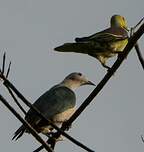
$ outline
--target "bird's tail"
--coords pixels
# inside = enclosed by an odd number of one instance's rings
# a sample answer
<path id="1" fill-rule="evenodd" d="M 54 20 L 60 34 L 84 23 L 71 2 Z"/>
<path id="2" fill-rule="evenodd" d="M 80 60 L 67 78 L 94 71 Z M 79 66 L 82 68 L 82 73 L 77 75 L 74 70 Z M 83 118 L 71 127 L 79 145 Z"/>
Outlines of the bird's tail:
<path id="1" fill-rule="evenodd" d="M 22 136 L 25 131 L 25 129 L 26 129 L 24 125 L 22 125 L 17 131 L 16 129 L 16 133 L 15 131 L 13 138 L 11 139 L 14 140 L 15 139 L 16 140 Z"/>
<path id="2" fill-rule="evenodd" d="M 78 37 L 74 39 L 76 40 L 74 41 L 79 42 L 84 42 L 88 41 L 88 37 L 86 37 L 78 38 Z"/>
<path id="3" fill-rule="evenodd" d="M 88 54 L 89 50 L 93 50 L 94 49 L 93 46 L 86 42 L 82 42 L 78 43 L 66 43 L 58 47 L 54 48 L 55 51 L 62 52 L 74 52 L 79 53 Z"/>

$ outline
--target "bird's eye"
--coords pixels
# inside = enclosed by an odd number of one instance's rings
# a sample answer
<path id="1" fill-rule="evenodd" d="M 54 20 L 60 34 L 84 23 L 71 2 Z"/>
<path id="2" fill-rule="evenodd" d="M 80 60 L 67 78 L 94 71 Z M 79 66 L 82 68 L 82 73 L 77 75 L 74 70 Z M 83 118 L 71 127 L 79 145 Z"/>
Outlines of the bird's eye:
<path id="1" fill-rule="evenodd" d="M 80 73 L 77 74 L 80 76 L 82 76 L 82 74 Z"/>
<path id="2" fill-rule="evenodd" d="M 75 77 L 72 77 L 69 79 L 74 80 L 75 80 Z"/>

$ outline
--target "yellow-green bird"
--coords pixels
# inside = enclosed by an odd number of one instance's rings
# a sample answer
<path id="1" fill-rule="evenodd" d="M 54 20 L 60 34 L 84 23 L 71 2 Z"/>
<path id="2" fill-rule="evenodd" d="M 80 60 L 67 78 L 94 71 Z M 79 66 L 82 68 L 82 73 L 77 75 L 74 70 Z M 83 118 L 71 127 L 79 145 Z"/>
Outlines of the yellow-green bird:
<path id="1" fill-rule="evenodd" d="M 128 31 L 127 23 L 124 17 L 119 15 L 114 15 L 111 17 L 110 24 L 110 28 L 104 30 L 90 36 L 81 38 L 76 38 L 74 43 L 66 43 L 62 45 L 55 48 L 54 50 L 61 52 L 73 52 L 87 54 L 98 59 L 102 65 L 106 68 L 109 68 L 106 64 L 107 59 L 114 56 L 120 52 L 122 52 L 128 42 Z"/>

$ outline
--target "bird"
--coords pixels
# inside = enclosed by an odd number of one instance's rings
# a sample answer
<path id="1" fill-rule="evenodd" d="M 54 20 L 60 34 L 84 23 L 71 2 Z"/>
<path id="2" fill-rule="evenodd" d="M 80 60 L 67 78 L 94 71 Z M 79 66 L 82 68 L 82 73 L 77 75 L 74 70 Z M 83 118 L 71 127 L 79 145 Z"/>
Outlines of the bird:
<path id="1" fill-rule="evenodd" d="M 95 87 L 95 84 L 88 80 L 86 76 L 79 72 L 74 72 L 63 78 L 65 79 L 58 84 L 54 86 L 39 97 L 33 104 L 34 107 L 38 110 L 44 115 L 46 119 L 51 120 L 55 125 L 60 126 L 61 126 L 63 122 L 67 121 L 72 115 L 75 112 L 76 108 L 76 96 L 74 91 L 81 86 L 86 85 L 94 85 Z M 52 132 L 53 128 L 49 125 L 47 121 L 43 120 L 31 107 L 26 114 L 25 119 L 38 133 L 41 133 L 47 136 L 48 134 Z M 13 136 L 12 140 L 16 140 L 21 137 L 24 133 L 24 132 L 29 133 L 30 133 L 28 129 L 23 125 L 21 125 L 19 129 L 17 129 Z"/>
<path id="2" fill-rule="evenodd" d="M 110 23 L 110 27 L 104 30 L 94 34 L 87 37 L 77 38 L 75 38 L 75 42 L 71 43 L 65 43 L 62 45 L 55 48 L 54 49 L 55 51 L 62 52 L 71 52 L 87 54 L 99 60 L 103 67 L 109 69 L 110 67 L 106 65 L 107 60 L 117 54 L 121 53 L 124 49 L 128 42 L 128 34 L 129 28 L 128 28 L 126 19 L 122 16 L 118 15 L 113 15 L 111 18 Z"/>

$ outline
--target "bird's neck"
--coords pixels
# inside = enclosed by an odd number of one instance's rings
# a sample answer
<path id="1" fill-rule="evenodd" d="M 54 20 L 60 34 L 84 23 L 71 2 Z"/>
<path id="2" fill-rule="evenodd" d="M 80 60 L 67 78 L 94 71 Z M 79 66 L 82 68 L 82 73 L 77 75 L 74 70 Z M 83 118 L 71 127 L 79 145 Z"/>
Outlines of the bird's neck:
<path id="1" fill-rule="evenodd" d="M 63 81 L 59 84 L 62 86 L 64 86 L 74 91 L 75 90 L 80 86 L 78 83 L 74 83 L 70 81 Z"/>

